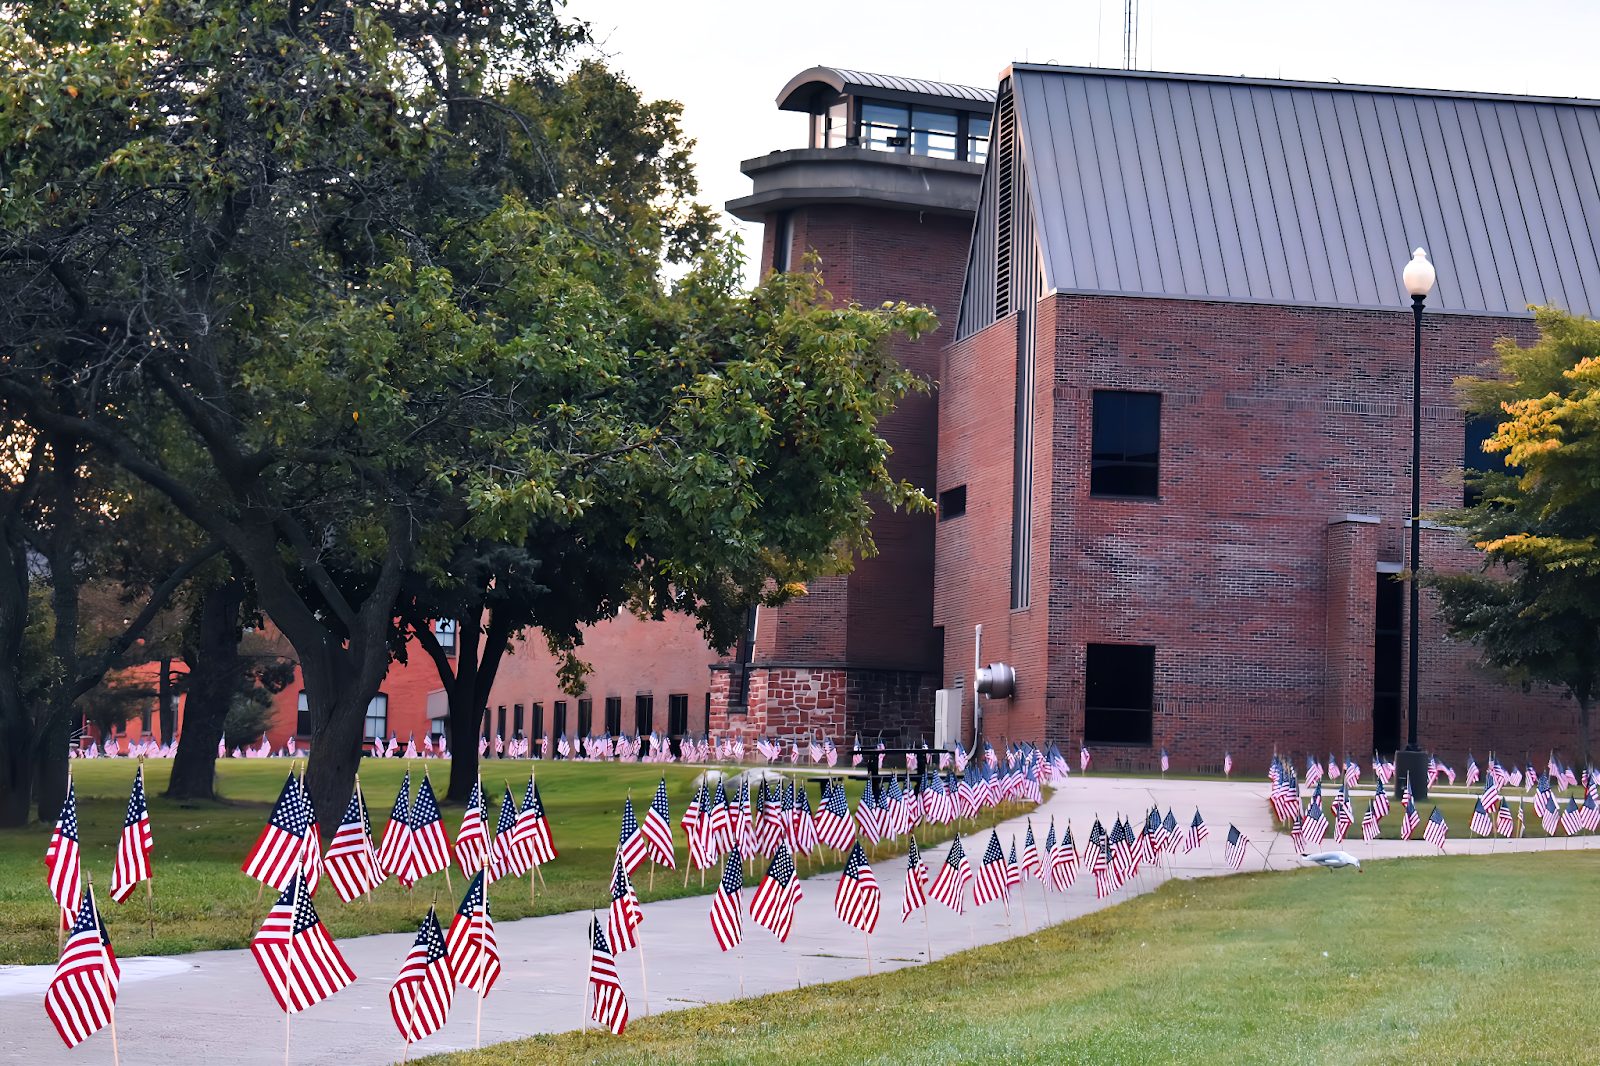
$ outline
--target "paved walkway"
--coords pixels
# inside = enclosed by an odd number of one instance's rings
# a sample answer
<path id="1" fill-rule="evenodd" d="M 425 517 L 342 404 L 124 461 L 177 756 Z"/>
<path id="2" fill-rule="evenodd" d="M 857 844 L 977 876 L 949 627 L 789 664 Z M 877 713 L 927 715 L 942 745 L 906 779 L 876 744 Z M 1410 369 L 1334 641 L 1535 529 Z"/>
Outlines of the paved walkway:
<path id="1" fill-rule="evenodd" d="M 1030 817 L 1040 842 L 1053 814 L 1060 830 L 1069 817 L 1080 847 L 1097 813 L 1108 824 L 1117 813 L 1140 816 L 1156 801 L 1186 826 L 1198 805 L 1212 831 L 1207 844 L 1105 901 L 1095 900 L 1092 877 L 1081 875 L 1071 891 L 1047 896 L 1033 880 L 1009 917 L 997 902 L 959 916 L 937 903 L 907 924 L 900 921 L 903 858 L 875 864 L 884 896 L 882 917 L 870 945 L 874 972 L 924 963 L 930 944 L 935 958 L 1109 906 L 1170 876 L 1193 877 L 1227 873 L 1223 857 L 1228 824 L 1236 824 L 1253 842 L 1246 870 L 1301 866 L 1286 837 L 1271 830 L 1266 783 L 1113 778 L 1075 775 Z M 708 896 L 646 904 L 642 951 L 627 952 L 617 960 L 634 1018 L 645 1015 L 640 958 L 645 960 L 651 1013 L 786 989 L 859 976 L 867 973 L 867 940 L 834 917 L 832 900 L 838 874 L 807 879 L 789 943 L 781 944 L 746 918 L 743 952 L 719 952 L 707 921 Z M 126 1066 L 283 1063 L 284 1020 L 247 950 L 127 960 L 117 1016 L 121 1060 Z M 588 961 L 587 912 L 523 919 L 496 927 L 505 971 L 481 1011 L 482 1044 L 581 1027 Z M 340 948 L 359 978 L 353 985 L 290 1021 L 291 1061 L 298 1065 L 378 1066 L 399 1061 L 403 1048 L 387 1008 L 387 993 L 414 935 L 389 933 L 340 941 Z M 53 967 L 0 967 L 0 1061 L 44 1064 L 110 1061 L 109 1032 L 103 1031 L 71 1053 L 62 1046 L 43 1010 L 42 993 Z M 411 1049 L 412 1056 L 474 1047 L 478 1013 L 474 999 L 459 994 L 448 1026 Z M 1423 840 L 1362 843 L 1358 837 L 1344 846 L 1363 859 L 1439 853 Z M 1547 841 L 1452 841 L 1448 853 L 1544 849 Z M 1024 833 L 1024 818 L 1000 826 L 1002 840 Z M 1600 837 L 1581 837 L 1555 846 L 1600 846 Z M 945 847 L 924 854 L 935 873 Z"/>

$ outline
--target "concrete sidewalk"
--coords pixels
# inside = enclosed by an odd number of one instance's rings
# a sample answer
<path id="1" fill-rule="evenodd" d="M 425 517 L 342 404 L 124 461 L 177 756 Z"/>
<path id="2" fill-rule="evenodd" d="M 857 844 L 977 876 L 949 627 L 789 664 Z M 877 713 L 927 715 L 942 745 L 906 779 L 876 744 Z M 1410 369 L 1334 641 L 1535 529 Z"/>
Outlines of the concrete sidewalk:
<path id="1" fill-rule="evenodd" d="M 874 972 L 922 963 L 960 950 L 997 941 L 1105 907 L 1169 878 L 1227 874 L 1222 860 L 1230 821 L 1253 840 L 1245 870 L 1304 866 L 1285 837 L 1271 828 L 1267 783 L 1142 779 L 1074 775 L 1030 816 L 1040 843 L 1053 815 L 1060 833 L 1069 819 L 1080 849 L 1097 814 L 1108 825 L 1118 813 L 1141 818 L 1154 801 L 1186 827 L 1198 806 L 1211 830 L 1208 842 L 1104 901 L 1095 900 L 1092 877 L 1081 875 L 1070 892 L 1047 895 L 1031 880 L 1009 916 L 998 902 L 959 916 L 936 903 L 904 925 L 900 920 L 904 859 L 887 860 L 873 867 L 884 896 L 879 926 L 869 941 Z M 644 907 L 643 950 L 626 952 L 617 960 L 633 1019 L 646 1015 L 641 959 L 648 978 L 650 1013 L 759 994 L 866 974 L 867 939 L 833 915 L 837 873 L 805 880 L 790 941 L 784 945 L 746 918 L 743 951 L 722 953 L 710 931 L 707 896 L 650 903 Z M 205 952 L 128 962 L 117 1014 L 120 1060 L 127 1065 L 198 1066 L 211 1063 L 272 1064 L 284 1062 L 284 1020 L 247 950 Z M 581 1027 L 588 966 L 587 912 L 523 919 L 496 926 L 504 973 L 481 1007 L 482 1044 Z M 388 1011 L 387 994 L 414 935 L 393 933 L 345 940 L 338 945 L 359 979 L 334 997 L 290 1019 L 291 1063 L 371 1066 L 400 1061 L 403 1047 Z M 45 1015 L 41 993 L 54 967 L 0 967 L 0 1061 L 38 1063 L 110 1062 L 110 1032 L 103 1031 L 72 1052 L 64 1048 Z M 475 1046 L 478 1002 L 459 993 L 448 1026 L 411 1048 L 411 1057 Z M 1363 859 L 1439 853 L 1423 840 L 1362 843 L 1358 835 L 1343 846 Z M 1446 853 L 1547 849 L 1549 841 L 1451 841 Z M 1021 841 L 1027 819 L 1014 819 L 999 828 L 1008 851 L 1013 832 Z M 935 874 L 946 848 L 926 851 L 925 860 Z M 1598 837 L 1580 837 L 1556 846 L 1600 846 Z M 976 865 L 986 832 L 967 848 Z"/>

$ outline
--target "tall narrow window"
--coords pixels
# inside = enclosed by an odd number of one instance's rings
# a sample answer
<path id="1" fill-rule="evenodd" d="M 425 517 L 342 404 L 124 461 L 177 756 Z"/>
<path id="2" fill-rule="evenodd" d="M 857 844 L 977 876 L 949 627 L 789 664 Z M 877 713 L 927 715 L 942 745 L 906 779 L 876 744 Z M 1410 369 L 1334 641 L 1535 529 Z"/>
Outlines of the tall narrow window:
<path id="1" fill-rule="evenodd" d="M 513 704 L 513 710 L 514 714 L 513 721 L 513 737 L 519 738 L 523 736 L 525 712 L 524 704 Z"/>
<path id="2" fill-rule="evenodd" d="M 364 737 L 370 740 L 383 740 L 387 735 L 387 695 L 380 693 L 370 700 L 366 713 L 364 729 Z"/>
<path id="3" fill-rule="evenodd" d="M 789 272 L 792 268 L 792 254 L 794 238 L 794 217 L 791 211 L 779 212 L 775 219 L 772 269 L 779 272 Z"/>
<path id="4" fill-rule="evenodd" d="M 536 739 L 541 738 L 545 735 L 544 724 L 544 707 L 542 703 L 536 701 L 532 705 L 531 735 Z"/>
<path id="5" fill-rule="evenodd" d="M 1086 703 L 1084 735 L 1086 743 L 1148 745 L 1152 743 L 1154 665 L 1155 647 L 1142 645 L 1090 644 L 1087 648 L 1085 685 Z"/>
<path id="6" fill-rule="evenodd" d="M 1390 573 L 1378 573 L 1376 577 L 1373 666 L 1373 736 L 1374 750 L 1389 754 L 1399 747 L 1401 734 L 1401 705 L 1402 665 L 1404 649 L 1403 616 L 1405 585 Z"/>
<path id="7" fill-rule="evenodd" d="M 1522 467 L 1505 465 L 1503 453 L 1487 453 L 1482 450 L 1483 444 L 1497 434 L 1500 422 L 1496 418 L 1470 417 L 1464 423 L 1464 443 L 1463 468 L 1465 477 L 1463 487 L 1463 505 L 1470 507 L 1476 505 L 1481 497 L 1482 489 L 1480 478 L 1487 473 L 1498 473 L 1522 476 Z"/>
<path id="8" fill-rule="evenodd" d="M 1160 393 L 1108 391 L 1096 390 L 1094 394 L 1090 491 L 1095 496 L 1157 498 L 1159 485 L 1160 417 Z"/>
<path id="9" fill-rule="evenodd" d="M 679 736 L 688 732 L 688 694 L 669 694 L 668 731 L 672 736 Z"/>
<path id="10" fill-rule="evenodd" d="M 635 717 L 637 735 L 648 734 L 654 730 L 653 717 L 653 694 L 637 694 L 636 698 Z"/>
<path id="11" fill-rule="evenodd" d="M 621 735 L 623 730 L 622 723 L 622 701 L 620 697 L 607 697 L 605 701 L 605 730 L 612 735 Z"/>
<path id="12" fill-rule="evenodd" d="M 961 485 L 938 493 L 938 521 L 945 521 L 965 514 L 967 501 L 967 485 Z"/>
<path id="13" fill-rule="evenodd" d="M 585 698 L 578 700 L 578 735 L 584 737 L 593 736 L 592 707 L 592 699 Z"/>
<path id="14" fill-rule="evenodd" d="M 496 735 L 502 738 L 506 737 L 507 715 L 507 707 L 500 704 L 497 708 L 497 720 Z"/>
<path id="15" fill-rule="evenodd" d="M 566 701 L 554 701 L 553 706 L 553 714 L 554 732 L 557 737 L 563 737 L 567 735 L 567 711 L 568 705 Z"/>

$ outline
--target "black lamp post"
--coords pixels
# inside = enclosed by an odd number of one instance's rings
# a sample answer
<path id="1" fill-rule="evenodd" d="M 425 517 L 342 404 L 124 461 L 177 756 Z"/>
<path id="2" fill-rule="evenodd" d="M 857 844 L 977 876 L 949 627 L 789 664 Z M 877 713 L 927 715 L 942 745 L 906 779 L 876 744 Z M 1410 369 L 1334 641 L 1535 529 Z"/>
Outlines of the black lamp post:
<path id="1" fill-rule="evenodd" d="M 1411 298 L 1414 322 L 1413 410 L 1413 479 L 1410 515 L 1411 539 L 1409 562 L 1409 607 L 1407 739 L 1405 749 L 1397 754 L 1394 786 L 1398 797 L 1409 780 L 1416 800 L 1427 798 L 1427 757 L 1418 744 L 1418 724 L 1420 599 L 1419 576 L 1420 568 L 1422 397 L 1422 325 L 1425 300 L 1435 281 L 1435 270 L 1423 249 L 1418 248 L 1403 270 L 1402 281 Z"/>

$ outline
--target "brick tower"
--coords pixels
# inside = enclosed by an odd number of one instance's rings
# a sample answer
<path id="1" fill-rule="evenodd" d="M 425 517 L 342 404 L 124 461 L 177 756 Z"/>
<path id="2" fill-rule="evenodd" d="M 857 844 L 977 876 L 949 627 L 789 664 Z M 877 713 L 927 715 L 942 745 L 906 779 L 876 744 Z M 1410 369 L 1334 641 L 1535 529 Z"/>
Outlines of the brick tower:
<path id="1" fill-rule="evenodd" d="M 778 93 L 778 108 L 808 114 L 808 146 L 745 161 L 740 169 L 753 180 L 753 193 L 726 205 L 736 217 L 765 224 L 761 260 L 764 270 L 798 269 L 812 252 L 835 301 L 869 306 L 900 300 L 932 306 L 944 323 L 933 336 L 915 343 L 899 340 L 892 351 L 901 364 L 933 382 L 939 372 L 939 352 L 953 334 L 987 149 L 994 91 L 821 67 L 800 72 Z M 807 595 L 780 609 L 755 611 L 732 659 L 713 665 L 710 730 L 797 739 L 820 731 L 841 743 L 856 733 L 894 743 L 932 737 L 934 694 L 942 678 L 944 637 L 933 621 L 934 516 L 908 515 L 883 506 L 870 527 L 880 555 L 859 561 L 853 573 L 810 582 Z M 935 395 L 909 396 L 879 427 L 893 449 L 888 472 L 934 494 L 939 419 Z"/>

